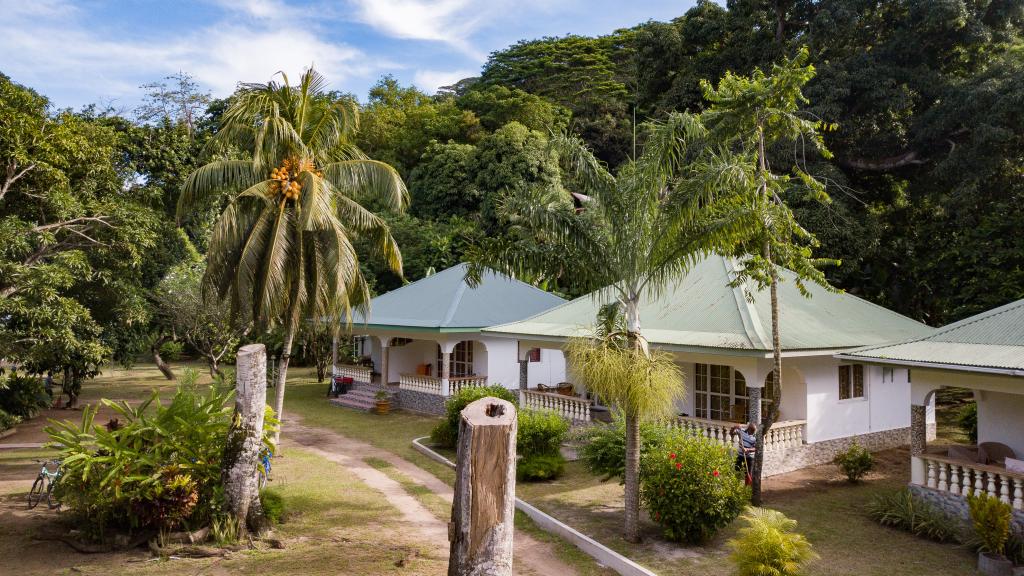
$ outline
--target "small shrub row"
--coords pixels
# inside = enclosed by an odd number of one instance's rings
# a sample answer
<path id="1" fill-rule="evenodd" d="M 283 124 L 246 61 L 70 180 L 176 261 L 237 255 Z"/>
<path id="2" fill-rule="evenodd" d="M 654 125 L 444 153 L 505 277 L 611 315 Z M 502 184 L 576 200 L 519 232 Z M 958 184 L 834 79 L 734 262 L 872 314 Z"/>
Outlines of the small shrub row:
<path id="1" fill-rule="evenodd" d="M 616 477 L 620 483 L 624 481 L 625 453 L 625 422 L 621 415 L 616 414 L 611 423 L 591 426 L 581 430 L 573 440 L 580 444 L 579 457 L 588 471 L 606 481 Z M 646 421 L 640 425 L 641 447 L 641 457 L 655 450 L 663 450 L 669 431 L 664 425 Z"/>
<path id="2" fill-rule="evenodd" d="M 544 481 L 558 478 L 564 473 L 565 461 L 559 450 L 569 431 L 569 422 L 553 411 L 528 409 L 518 411 L 517 452 L 521 457 L 517 464 L 517 478 L 521 481 Z"/>
<path id="3" fill-rule="evenodd" d="M 517 405 L 518 401 L 514 393 L 499 385 L 492 386 L 464 388 L 454 395 L 447 401 L 445 419 L 434 428 L 431 433 L 431 443 L 448 448 L 453 448 L 457 446 L 459 424 L 461 411 L 468 405 L 477 400 L 490 396 L 505 400 Z"/>
<path id="4" fill-rule="evenodd" d="M 910 532 L 916 535 L 940 542 L 958 541 L 960 521 L 918 498 L 909 489 L 905 488 L 891 494 L 881 495 L 869 503 L 867 510 L 870 517 L 881 524 Z"/>
<path id="5" fill-rule="evenodd" d="M 0 410 L 0 433 L 16 426 L 22 421 L 20 417 L 12 415 L 1 409 Z"/>

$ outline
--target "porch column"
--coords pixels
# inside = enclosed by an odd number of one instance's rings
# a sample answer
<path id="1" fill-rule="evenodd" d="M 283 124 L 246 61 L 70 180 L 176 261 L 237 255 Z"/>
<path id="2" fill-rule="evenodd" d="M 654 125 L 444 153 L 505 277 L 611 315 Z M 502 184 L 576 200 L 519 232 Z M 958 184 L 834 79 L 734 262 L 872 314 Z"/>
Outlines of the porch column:
<path id="1" fill-rule="evenodd" d="M 926 406 L 913 404 L 911 406 L 911 424 L 910 428 L 911 442 L 911 481 L 913 484 L 924 485 L 926 480 L 924 462 L 919 456 L 925 452 L 927 445 L 927 413 Z"/>
<path id="2" fill-rule="evenodd" d="M 761 424 L 761 405 L 762 387 L 749 386 L 749 383 L 747 389 L 748 401 L 748 421 L 754 423 L 759 427 Z"/>
<path id="3" fill-rule="evenodd" d="M 450 382 L 451 375 L 450 371 L 451 367 L 451 355 L 458 342 L 440 342 L 439 345 L 441 349 L 441 364 L 440 368 L 441 386 L 441 395 L 445 397 L 449 396 L 451 391 Z"/>
<path id="4" fill-rule="evenodd" d="M 389 358 L 390 338 L 381 338 L 381 344 L 382 348 L 381 353 L 381 381 L 382 385 L 387 386 L 388 382 L 389 366 Z"/>

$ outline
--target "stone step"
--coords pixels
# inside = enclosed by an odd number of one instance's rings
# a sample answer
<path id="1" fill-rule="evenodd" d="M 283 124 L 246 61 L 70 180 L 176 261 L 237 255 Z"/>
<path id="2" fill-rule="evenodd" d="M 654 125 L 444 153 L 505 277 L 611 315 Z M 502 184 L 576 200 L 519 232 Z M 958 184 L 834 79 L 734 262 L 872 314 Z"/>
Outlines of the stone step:
<path id="1" fill-rule="evenodd" d="M 344 395 L 338 398 L 329 401 L 336 406 L 338 406 L 367 412 L 372 410 L 375 406 L 375 400 L 367 400 L 355 397 L 348 397 L 348 395 Z"/>

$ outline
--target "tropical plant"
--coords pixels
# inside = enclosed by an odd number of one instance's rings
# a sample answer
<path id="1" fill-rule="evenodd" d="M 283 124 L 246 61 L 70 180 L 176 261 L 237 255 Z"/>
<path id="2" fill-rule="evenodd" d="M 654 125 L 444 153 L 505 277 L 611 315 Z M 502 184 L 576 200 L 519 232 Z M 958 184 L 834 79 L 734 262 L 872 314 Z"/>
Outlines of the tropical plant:
<path id="1" fill-rule="evenodd" d="M 663 533 L 669 540 L 691 543 L 703 543 L 738 516 L 747 504 L 749 492 L 740 474 L 735 470 L 729 450 L 704 437 L 673 430 L 658 448 L 646 454 L 642 462 L 641 498 L 652 519 L 662 527 Z"/>
<path id="2" fill-rule="evenodd" d="M 999 498 L 983 492 L 967 496 L 970 516 L 975 533 L 979 540 L 979 551 L 1002 556 L 1006 550 L 1006 545 L 1010 535 L 1010 529 L 1012 517 L 1012 509 L 1010 505 L 999 500 Z"/>
<path id="3" fill-rule="evenodd" d="M 890 494 L 883 494 L 877 497 L 868 504 L 867 511 L 871 518 L 883 525 L 900 529 L 935 541 L 944 542 L 955 541 L 958 537 L 958 526 L 959 522 L 927 502 L 917 497 L 909 490 L 905 488 Z"/>
<path id="4" fill-rule="evenodd" d="M 21 422 L 21 418 L 18 416 L 12 415 L 0 408 L 0 433 L 16 426 Z"/>
<path id="5" fill-rule="evenodd" d="M 597 424 L 584 428 L 575 434 L 574 440 L 580 444 L 579 453 L 581 460 L 588 471 L 601 477 L 604 482 L 616 477 L 620 483 L 624 483 L 626 454 L 626 426 L 624 416 L 619 412 L 613 412 L 613 422 L 605 424 Z M 640 423 L 640 435 L 639 450 L 642 458 L 652 451 L 661 449 L 669 432 L 669 428 L 662 423 L 649 421 Z"/>
<path id="6" fill-rule="evenodd" d="M 90 534 L 101 537 L 107 529 L 173 529 L 182 525 L 199 526 L 224 512 L 221 461 L 232 413 L 231 391 L 221 391 L 211 385 L 204 392 L 194 384 L 195 370 L 180 381 L 174 396 L 165 405 L 155 392 L 148 400 L 136 406 L 104 399 L 101 404 L 117 413 L 119 426 L 111 429 L 94 422 L 99 405 L 86 406 L 79 424 L 69 421 L 55 422 L 46 428 L 51 445 L 59 449 L 63 475 L 56 488 L 61 502 L 72 510 Z M 269 447 L 276 421 L 272 417 L 265 422 L 263 437 Z"/>
<path id="7" fill-rule="evenodd" d="M 801 89 L 815 74 L 814 66 L 807 64 L 809 50 L 802 48 L 795 57 L 773 66 L 771 76 L 756 68 L 750 76 L 739 76 L 727 71 L 716 86 L 707 81 L 701 81 L 704 97 L 711 105 L 700 115 L 715 145 L 701 170 L 703 179 L 710 185 L 729 190 L 746 199 L 735 206 L 737 219 L 744 222 L 744 240 L 735 245 L 733 252 L 741 264 L 731 285 L 740 287 L 750 278 L 760 289 L 769 288 L 771 308 L 774 396 L 757 429 L 757 449 L 753 468 L 752 503 L 760 505 L 764 437 L 778 417 L 783 382 L 779 320 L 778 284 L 781 280 L 780 268 L 785 267 L 795 273 L 793 280 L 803 294 L 809 296 L 804 283 L 809 281 L 831 289 L 819 267 L 836 261 L 812 257 L 812 248 L 819 246 L 817 239 L 800 225 L 784 198 L 798 194 L 815 202 L 830 202 L 823 183 L 810 174 L 806 166 L 808 152 L 827 158 L 831 157 L 819 131 L 835 127 L 802 117 L 799 106 L 808 103 Z M 786 159 L 787 172 L 774 168 L 768 156 L 777 148 L 792 149 L 794 142 L 801 152 Z M 760 414 L 760 402 L 752 404 Z"/>
<path id="8" fill-rule="evenodd" d="M 278 491 L 271 489 L 265 489 L 260 492 L 260 501 L 262 510 L 265 517 L 273 526 L 279 524 L 283 521 L 285 514 L 285 503 L 283 495 Z"/>
<path id="9" fill-rule="evenodd" d="M 463 388 L 447 400 L 445 407 L 446 412 L 445 419 L 438 423 L 431 432 L 431 441 L 438 445 L 450 448 L 454 448 L 457 444 L 461 413 L 464 408 L 474 401 L 490 396 L 511 402 L 514 406 L 518 404 L 518 400 L 515 394 L 501 385 Z"/>
<path id="10" fill-rule="evenodd" d="M 804 573 L 807 564 L 816 557 L 811 545 L 804 536 L 794 531 L 798 523 L 776 510 L 761 508 L 749 508 L 741 518 L 747 525 L 739 529 L 739 535 L 726 544 L 732 551 L 730 558 L 735 566 L 736 576 L 799 576 Z"/>
<path id="11" fill-rule="evenodd" d="M 295 337 L 302 319 L 311 317 L 337 323 L 355 306 L 367 305 L 369 294 L 352 241 L 356 235 L 370 239 L 371 248 L 386 259 L 392 270 L 401 274 L 401 256 L 385 222 L 359 203 L 371 199 L 391 209 L 400 210 L 407 205 L 407 191 L 397 172 L 387 164 L 369 159 L 351 142 L 358 125 L 358 107 L 349 97 L 336 98 L 326 91 L 327 81 L 311 67 L 294 87 L 282 72 L 281 81 L 242 85 L 225 112 L 213 144 L 233 147 L 247 155 L 247 159 L 215 160 L 193 172 L 186 181 L 178 205 L 179 218 L 225 190 L 232 196 L 213 229 L 204 279 L 219 297 L 228 299 L 233 309 L 262 330 L 281 325 L 285 330 L 274 407 L 278 415 L 282 414 L 288 365 Z"/>
<path id="12" fill-rule="evenodd" d="M 591 291 L 603 304 L 619 303 L 624 325 L 610 340 L 581 341 L 570 347 L 569 360 L 584 386 L 624 411 L 627 429 L 625 475 L 625 535 L 631 542 L 639 539 L 639 421 L 668 414 L 683 388 L 682 376 L 667 357 L 651 357 L 641 330 L 640 301 L 662 294 L 669 284 L 709 251 L 730 249 L 733 241 L 739 238 L 743 223 L 730 218 L 729 199 L 713 186 L 695 185 L 696 157 L 701 150 L 706 133 L 698 118 L 688 114 L 671 114 L 665 121 L 645 127 L 643 155 L 610 173 L 576 137 L 554 136 L 549 145 L 558 155 L 573 188 L 585 196 L 570 197 L 558 182 L 536 182 L 505 194 L 496 210 L 510 233 L 484 239 L 468 253 L 470 280 L 478 279 L 485 267 L 495 268 L 509 275 L 543 281 L 565 277 L 580 291 Z M 646 379 L 648 372 L 658 378 Z"/>
<path id="13" fill-rule="evenodd" d="M 517 455 L 521 457 L 517 464 L 517 478 L 522 481 L 548 480 L 559 477 L 563 473 L 565 460 L 560 451 L 561 445 L 569 431 L 569 422 L 558 414 L 549 410 L 537 410 L 523 409 L 517 413 Z"/>
<path id="14" fill-rule="evenodd" d="M 51 400 L 40 377 L 14 373 L 4 380 L 5 386 L 0 389 L 0 410 L 17 417 L 24 418 L 32 418 L 38 415 L 40 410 L 49 406 Z"/>
<path id="15" fill-rule="evenodd" d="M 846 475 L 849 482 L 855 483 L 861 480 L 865 474 L 871 470 L 874 466 L 874 459 L 871 453 L 865 448 L 854 442 L 848 449 L 836 455 L 833 461 L 842 471 Z"/>
<path id="16" fill-rule="evenodd" d="M 960 408 L 957 414 L 956 421 L 958 426 L 964 433 L 971 444 L 976 444 L 978 437 L 978 425 L 977 402 L 971 401 Z"/>

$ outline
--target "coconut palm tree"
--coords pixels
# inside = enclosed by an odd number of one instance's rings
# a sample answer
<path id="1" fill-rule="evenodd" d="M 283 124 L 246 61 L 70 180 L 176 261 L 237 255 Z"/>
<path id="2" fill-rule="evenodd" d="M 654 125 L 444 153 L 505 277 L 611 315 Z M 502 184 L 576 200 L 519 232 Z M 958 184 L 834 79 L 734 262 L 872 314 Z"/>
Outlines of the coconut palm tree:
<path id="1" fill-rule="evenodd" d="M 274 408 L 281 421 L 291 347 L 302 318 L 316 318 L 337 322 L 348 318 L 352 308 L 367 304 L 369 296 L 352 240 L 358 236 L 370 239 L 373 247 L 399 275 L 402 269 L 401 255 L 386 223 L 359 203 L 370 197 L 389 209 L 402 210 L 408 205 L 408 193 L 398 173 L 390 165 L 367 158 L 351 141 L 358 124 L 358 108 L 350 98 L 336 98 L 326 92 L 326 80 L 311 68 L 292 86 L 285 74 L 265 84 L 242 84 L 226 112 L 212 144 L 219 149 L 237 150 L 246 158 L 215 160 L 198 169 L 188 177 L 178 202 L 178 218 L 226 192 L 231 198 L 213 227 L 204 279 L 206 286 L 231 302 L 234 311 L 263 331 L 277 326 L 285 330 Z"/>
<path id="2" fill-rule="evenodd" d="M 742 220 L 746 213 L 729 208 L 730 198 L 719 194 L 716 183 L 701 176 L 706 172 L 700 165 L 706 132 L 696 116 L 678 113 L 646 128 L 644 153 L 612 174 L 575 137 L 553 136 L 551 146 L 557 151 L 567 175 L 567 187 L 581 190 L 575 196 L 577 206 L 561 187 L 517 190 L 499 202 L 499 214 L 508 221 L 507 234 L 483 241 L 468 252 L 470 281 L 486 266 L 513 276 L 536 278 L 565 276 L 580 291 L 592 291 L 599 300 L 617 302 L 624 319 L 624 331 L 617 336 L 629 351 L 626 356 L 606 351 L 614 348 L 598 342 L 605 351 L 589 353 L 583 345 L 576 346 L 568 357 L 581 363 L 573 368 L 579 374 L 590 374 L 585 363 L 607 358 L 609 369 L 594 372 L 594 380 L 583 384 L 601 390 L 602 397 L 618 401 L 626 419 L 625 506 L 625 537 L 632 542 L 639 540 L 639 422 L 671 412 L 674 397 L 683 391 L 681 376 L 674 392 L 665 388 L 666 378 L 633 380 L 603 377 L 630 355 L 643 359 L 644 369 L 654 365 L 641 329 L 640 306 L 642 299 L 659 297 L 669 284 L 709 251 L 727 249 L 751 223 Z M 645 397 L 644 388 L 659 392 Z"/>

